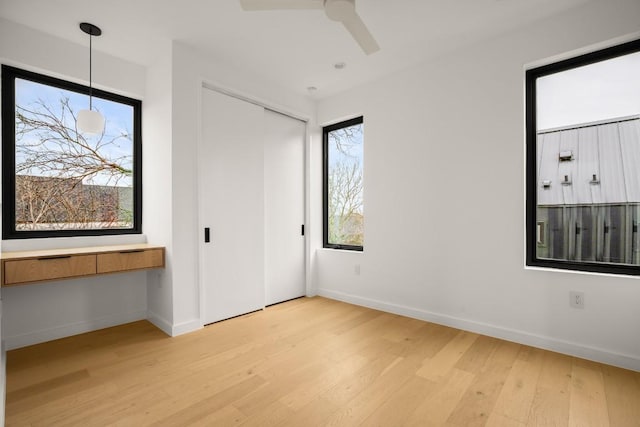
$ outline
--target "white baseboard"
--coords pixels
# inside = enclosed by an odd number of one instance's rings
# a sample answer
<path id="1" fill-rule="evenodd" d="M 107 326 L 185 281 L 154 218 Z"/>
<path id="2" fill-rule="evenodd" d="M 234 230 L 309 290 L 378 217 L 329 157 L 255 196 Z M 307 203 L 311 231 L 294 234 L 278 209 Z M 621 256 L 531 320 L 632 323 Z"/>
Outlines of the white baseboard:
<path id="1" fill-rule="evenodd" d="M 640 358 L 634 356 L 617 353 L 581 344 L 494 325 L 432 312 L 415 308 L 409 307 L 327 289 L 318 289 L 318 295 L 328 298 L 404 316 L 452 327 L 513 342 L 582 358 L 615 366 L 640 372 Z"/>
<path id="2" fill-rule="evenodd" d="M 190 321 L 181 323 L 173 326 L 172 331 L 172 336 L 176 336 L 184 334 L 198 330 L 204 328 L 200 320 L 201 319 L 195 319 Z"/>
<path id="3" fill-rule="evenodd" d="M 202 324 L 199 319 L 196 319 L 191 321 L 185 322 L 175 325 L 151 311 L 147 311 L 147 320 L 153 324 L 168 335 L 172 337 L 195 331 L 202 328 Z"/>
<path id="4" fill-rule="evenodd" d="M 147 311 L 146 319 L 155 326 L 169 336 L 172 336 L 172 324 L 152 311 Z"/>
<path id="5" fill-rule="evenodd" d="M 145 319 L 149 321 L 169 336 L 175 336 L 201 329 L 202 325 L 199 320 L 195 320 L 176 325 L 173 325 L 151 312 L 145 311 L 137 311 L 128 313 L 120 313 L 100 318 L 70 324 L 62 325 L 25 334 L 3 337 L 6 350 L 10 350 L 80 334 Z"/>
<path id="6" fill-rule="evenodd" d="M 147 311 L 136 311 L 134 312 L 113 314 L 105 317 L 67 324 L 32 332 L 25 334 L 3 337 L 6 345 L 6 349 L 10 350 L 79 334 L 97 330 L 118 325 L 146 319 Z"/>

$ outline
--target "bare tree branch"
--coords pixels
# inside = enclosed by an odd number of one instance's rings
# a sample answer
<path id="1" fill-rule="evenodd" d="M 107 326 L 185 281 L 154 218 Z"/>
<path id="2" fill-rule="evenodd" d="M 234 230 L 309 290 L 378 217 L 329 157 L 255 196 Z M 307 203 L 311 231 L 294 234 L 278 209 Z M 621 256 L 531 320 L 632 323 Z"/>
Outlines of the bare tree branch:
<path id="1" fill-rule="evenodd" d="M 16 221 L 25 228 L 39 229 L 47 224 L 55 224 L 55 227 L 92 228 L 116 224 L 121 217 L 130 217 L 130 213 L 120 206 L 118 184 L 132 176 L 132 151 L 120 155 L 118 147 L 132 144 L 132 132 L 123 132 L 111 136 L 104 132 L 94 138 L 87 138 L 77 130 L 77 118 L 68 97 L 61 97 L 57 103 L 51 104 L 40 99 L 29 105 L 16 105 Z M 86 185 L 93 183 L 101 185 Z"/>
<path id="2" fill-rule="evenodd" d="M 363 180 L 362 169 L 359 161 L 348 162 L 344 161 L 338 161 L 333 164 L 329 171 L 328 189 L 329 207 L 329 236 L 330 242 L 359 246 L 363 244 Z"/>

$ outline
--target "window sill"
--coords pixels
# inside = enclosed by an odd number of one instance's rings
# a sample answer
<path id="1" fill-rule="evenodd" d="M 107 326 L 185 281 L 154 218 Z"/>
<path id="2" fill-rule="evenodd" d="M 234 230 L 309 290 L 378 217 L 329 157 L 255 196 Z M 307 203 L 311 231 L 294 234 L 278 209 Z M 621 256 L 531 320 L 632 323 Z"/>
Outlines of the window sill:
<path id="1" fill-rule="evenodd" d="M 332 253 L 336 253 L 351 254 L 360 255 L 364 254 L 364 251 L 360 251 L 344 249 L 332 248 L 319 248 L 315 251 L 321 252 Z"/>
<path id="2" fill-rule="evenodd" d="M 142 234 L 124 234 L 122 235 L 88 236 L 64 237 L 29 239 L 20 239 L 2 240 L 2 252 L 31 251 L 58 249 L 68 249 L 81 247 L 102 246 L 117 245 L 138 244 L 147 242 L 146 235 Z"/>
<path id="3" fill-rule="evenodd" d="M 623 271 L 617 272 L 597 271 L 582 269 L 565 268 L 537 265 L 529 265 L 525 263 L 524 268 L 525 270 L 545 272 L 564 273 L 584 275 L 588 275 L 606 277 L 610 277 L 632 279 L 639 279 L 640 275 Z"/>

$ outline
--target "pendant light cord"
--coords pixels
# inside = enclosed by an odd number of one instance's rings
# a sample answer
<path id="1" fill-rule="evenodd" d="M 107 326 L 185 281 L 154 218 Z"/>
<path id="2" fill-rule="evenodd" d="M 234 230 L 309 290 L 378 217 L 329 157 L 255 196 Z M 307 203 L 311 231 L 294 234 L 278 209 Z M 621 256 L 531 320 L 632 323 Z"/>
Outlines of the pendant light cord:
<path id="1" fill-rule="evenodd" d="M 91 33 L 89 34 L 90 40 L 90 59 L 89 70 L 90 84 L 89 91 L 90 103 L 90 107 L 89 109 L 91 112 L 92 108 L 92 40 L 93 34 Z"/>

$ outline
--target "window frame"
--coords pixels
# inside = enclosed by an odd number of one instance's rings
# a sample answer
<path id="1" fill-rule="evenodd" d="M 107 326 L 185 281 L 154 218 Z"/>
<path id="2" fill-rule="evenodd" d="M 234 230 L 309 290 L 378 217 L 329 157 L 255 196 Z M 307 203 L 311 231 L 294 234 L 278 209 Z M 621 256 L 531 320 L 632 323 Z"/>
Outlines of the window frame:
<path id="1" fill-rule="evenodd" d="M 84 85 L 38 73 L 2 64 L 1 88 L 2 147 L 2 239 L 8 240 L 15 239 L 49 238 L 62 237 L 115 235 L 142 234 L 142 101 L 91 87 L 91 93 L 93 97 L 99 98 L 133 107 L 133 228 L 127 228 L 63 230 L 16 230 L 16 199 L 15 151 L 16 147 L 15 134 L 16 127 L 15 118 L 15 82 L 17 78 L 89 96 L 90 87 Z"/>
<path id="2" fill-rule="evenodd" d="M 329 172 L 329 133 L 335 130 L 365 123 L 362 115 L 354 118 L 346 120 L 323 127 L 323 213 L 323 248 L 347 250 L 352 251 L 363 252 L 363 245 L 355 245 L 335 244 L 329 242 L 329 201 L 328 194 Z"/>
<path id="3" fill-rule="evenodd" d="M 640 275 L 640 266 L 625 264 L 604 263 L 598 262 L 547 259 L 537 258 L 537 238 L 538 234 L 537 203 L 537 188 L 538 182 L 537 171 L 538 167 L 537 160 L 536 79 L 546 76 L 630 54 L 640 52 L 640 39 L 638 39 L 573 57 L 538 67 L 525 70 L 525 120 L 526 142 L 526 225 L 526 266 L 620 275 Z"/>

